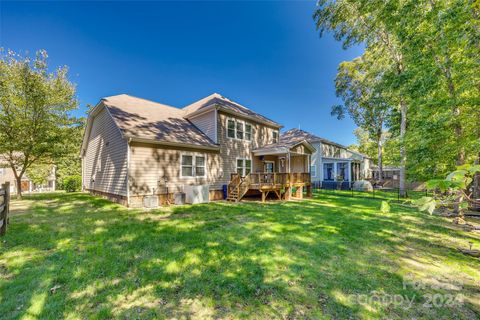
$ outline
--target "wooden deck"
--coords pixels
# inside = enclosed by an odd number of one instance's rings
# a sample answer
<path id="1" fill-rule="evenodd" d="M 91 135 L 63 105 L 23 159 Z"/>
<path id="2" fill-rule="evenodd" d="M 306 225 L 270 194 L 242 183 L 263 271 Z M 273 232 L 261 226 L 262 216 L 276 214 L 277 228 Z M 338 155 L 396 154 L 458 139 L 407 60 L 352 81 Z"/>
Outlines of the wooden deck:
<path id="1" fill-rule="evenodd" d="M 228 187 L 228 193 L 227 200 L 238 202 L 246 195 L 248 191 L 255 190 L 261 193 L 262 202 L 264 202 L 269 194 L 275 194 L 279 200 L 289 200 L 292 198 L 302 198 L 304 189 L 305 187 L 308 195 L 306 196 L 311 197 L 311 186 L 310 173 L 251 173 L 244 177 L 240 177 L 238 174 L 232 174 L 231 181 Z M 293 189 L 295 189 L 295 193 L 293 195 Z"/>

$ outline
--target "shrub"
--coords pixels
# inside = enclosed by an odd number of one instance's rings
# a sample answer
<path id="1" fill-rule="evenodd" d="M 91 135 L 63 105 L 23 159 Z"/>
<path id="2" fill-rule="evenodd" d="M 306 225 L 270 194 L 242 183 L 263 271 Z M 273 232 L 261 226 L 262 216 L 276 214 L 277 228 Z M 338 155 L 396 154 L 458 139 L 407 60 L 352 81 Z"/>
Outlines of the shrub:
<path id="1" fill-rule="evenodd" d="M 64 178 L 63 185 L 64 189 L 68 192 L 73 192 L 80 191 L 82 183 L 82 179 L 81 176 L 77 175 L 73 175 L 71 176 L 66 176 L 68 177 Z"/>

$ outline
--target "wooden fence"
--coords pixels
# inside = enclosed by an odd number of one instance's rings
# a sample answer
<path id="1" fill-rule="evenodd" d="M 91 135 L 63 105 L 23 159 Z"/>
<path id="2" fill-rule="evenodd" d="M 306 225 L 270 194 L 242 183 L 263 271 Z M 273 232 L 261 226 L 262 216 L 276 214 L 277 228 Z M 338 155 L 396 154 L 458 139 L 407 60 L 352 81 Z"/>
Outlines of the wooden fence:
<path id="1" fill-rule="evenodd" d="M 2 236 L 6 234 L 7 226 L 9 219 L 8 215 L 9 215 L 10 192 L 10 186 L 9 182 L 4 183 L 0 188 L 0 236 Z"/>

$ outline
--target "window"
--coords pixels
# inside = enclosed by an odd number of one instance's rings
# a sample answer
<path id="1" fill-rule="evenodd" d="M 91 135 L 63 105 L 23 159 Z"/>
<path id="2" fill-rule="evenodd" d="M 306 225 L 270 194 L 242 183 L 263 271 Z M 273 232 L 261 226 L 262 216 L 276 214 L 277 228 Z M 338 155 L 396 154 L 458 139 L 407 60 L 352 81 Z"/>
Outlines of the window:
<path id="1" fill-rule="evenodd" d="M 337 163 L 337 176 L 338 180 L 344 181 L 348 181 L 347 168 L 347 163 Z"/>
<path id="2" fill-rule="evenodd" d="M 206 174 L 206 160 L 205 156 L 182 155 L 181 160 L 181 177 L 204 177 Z"/>
<path id="3" fill-rule="evenodd" d="M 240 120 L 231 119 L 227 119 L 227 137 L 229 138 L 242 140 L 251 141 L 252 139 L 253 133 L 253 129 L 252 125 Z"/>
<path id="4" fill-rule="evenodd" d="M 246 123 L 245 126 L 245 140 L 251 141 L 252 139 L 252 128 L 251 124 Z"/>
<path id="5" fill-rule="evenodd" d="M 236 138 L 239 139 L 243 139 L 244 137 L 244 123 L 242 122 L 237 121 L 236 124 Z"/>
<path id="6" fill-rule="evenodd" d="M 201 177 L 205 176 L 205 171 L 206 173 L 205 167 L 206 163 L 205 162 L 205 157 L 203 156 L 196 156 L 195 159 L 195 175 L 199 177 Z"/>
<path id="7" fill-rule="evenodd" d="M 193 176 L 193 156 L 186 155 L 182 155 L 182 162 L 181 175 L 184 176 Z"/>
<path id="8" fill-rule="evenodd" d="M 316 165 L 311 165 L 310 168 L 310 172 L 312 177 L 316 177 Z"/>
<path id="9" fill-rule="evenodd" d="M 237 173 L 241 176 L 243 177 L 247 175 L 251 172 L 252 161 L 250 159 L 246 159 L 238 158 L 237 161 Z"/>
<path id="10" fill-rule="evenodd" d="M 334 179 L 333 167 L 333 163 L 325 163 L 324 166 L 324 179 L 322 180 L 329 181 L 333 181 Z"/>
<path id="11" fill-rule="evenodd" d="M 278 133 L 277 131 L 273 131 L 273 143 L 277 143 L 278 141 Z"/>
<path id="12" fill-rule="evenodd" d="M 228 119 L 227 124 L 227 137 L 230 138 L 235 138 L 235 121 L 232 119 Z"/>

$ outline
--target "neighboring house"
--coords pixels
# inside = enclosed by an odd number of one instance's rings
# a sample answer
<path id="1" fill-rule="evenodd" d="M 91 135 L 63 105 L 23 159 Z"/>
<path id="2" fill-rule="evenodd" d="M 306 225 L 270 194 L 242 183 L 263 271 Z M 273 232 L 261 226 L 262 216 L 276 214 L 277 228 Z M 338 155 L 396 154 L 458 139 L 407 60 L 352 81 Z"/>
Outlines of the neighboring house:
<path id="1" fill-rule="evenodd" d="M 44 185 L 37 185 L 30 180 L 26 174 L 23 175 L 21 183 L 21 188 L 22 192 L 30 192 L 53 191 L 56 189 L 56 182 L 55 167 L 53 167 L 52 171 L 47 179 L 47 183 Z M 17 186 L 15 177 L 11 167 L 8 166 L 8 164 L 2 162 L 0 165 L 0 184 L 4 184 L 6 182 L 10 182 L 10 190 L 11 194 L 17 194 Z"/>
<path id="2" fill-rule="evenodd" d="M 400 167 L 390 166 L 383 166 L 382 169 L 382 175 L 384 180 L 395 180 L 395 181 L 399 180 L 400 171 Z M 379 174 L 379 170 L 378 166 L 371 166 L 372 178 L 372 179 L 377 180 L 379 180 L 380 176 Z"/>
<path id="3" fill-rule="evenodd" d="M 213 94 L 183 108 L 177 108 L 123 94 L 101 99 L 89 114 L 81 151 L 83 189 L 129 206 L 140 207 L 152 196 L 163 202 L 177 193 L 185 191 L 190 186 L 207 186 L 210 200 L 223 199 L 225 186 L 229 185 L 230 197 L 240 200 L 248 190 L 259 190 L 266 196 L 264 192 L 284 190 L 283 186 L 274 190 L 260 189 L 279 181 L 296 183 L 295 190 L 303 187 L 302 182 L 306 175 L 297 175 L 290 180 L 290 173 L 308 174 L 310 157 L 314 149 L 307 141 L 302 140 L 286 144 L 279 143 L 281 125 L 241 105 L 218 94 Z"/>
<path id="4" fill-rule="evenodd" d="M 370 167 L 372 163 L 371 159 L 365 155 L 349 149 L 342 145 L 317 136 L 306 131 L 298 129 L 292 129 L 283 133 L 281 139 L 286 139 L 307 140 L 317 150 L 312 156 L 310 171 L 312 182 L 323 183 L 342 181 L 350 183 L 358 180 L 370 178 Z"/>

